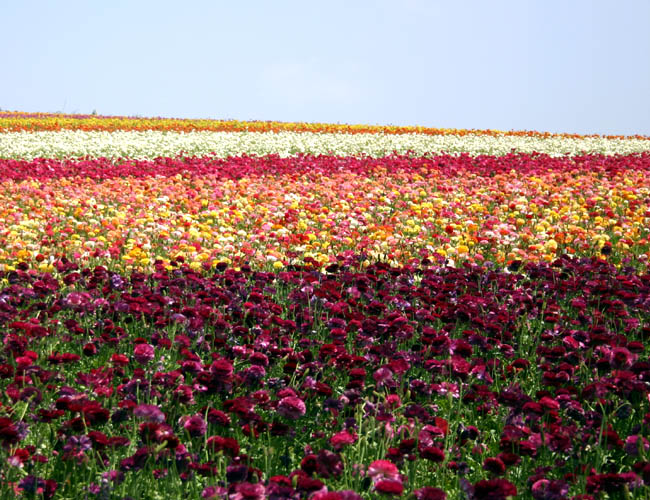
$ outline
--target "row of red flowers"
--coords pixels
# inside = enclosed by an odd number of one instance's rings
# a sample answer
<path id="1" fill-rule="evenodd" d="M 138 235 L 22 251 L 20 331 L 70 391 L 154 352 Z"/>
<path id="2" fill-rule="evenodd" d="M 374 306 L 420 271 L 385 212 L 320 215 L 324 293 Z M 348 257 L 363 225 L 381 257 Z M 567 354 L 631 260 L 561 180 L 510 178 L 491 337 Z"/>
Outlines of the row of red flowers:
<path id="1" fill-rule="evenodd" d="M 51 158 L 39 158 L 34 160 L 0 159 L 0 180 L 6 181 L 41 180 L 75 177 L 101 180 L 129 176 L 134 178 L 184 175 L 198 177 L 216 175 L 223 179 L 237 179 L 260 176 L 332 174 L 343 171 L 362 176 L 375 175 L 381 172 L 402 172 L 419 174 L 423 176 L 437 175 L 447 177 L 454 177 L 472 174 L 489 178 L 497 175 L 514 174 L 523 178 L 548 173 L 564 174 L 568 178 L 575 175 L 588 173 L 609 178 L 624 176 L 628 172 L 650 172 L 650 152 L 627 155 L 592 155 L 553 157 L 542 154 L 514 153 L 506 156 L 435 155 L 419 157 L 397 155 L 382 158 L 362 157 L 301 155 L 296 157 L 283 158 L 273 155 L 260 157 L 247 155 L 225 158 L 204 157 L 158 158 L 153 160 L 111 159 L 62 160 Z"/>

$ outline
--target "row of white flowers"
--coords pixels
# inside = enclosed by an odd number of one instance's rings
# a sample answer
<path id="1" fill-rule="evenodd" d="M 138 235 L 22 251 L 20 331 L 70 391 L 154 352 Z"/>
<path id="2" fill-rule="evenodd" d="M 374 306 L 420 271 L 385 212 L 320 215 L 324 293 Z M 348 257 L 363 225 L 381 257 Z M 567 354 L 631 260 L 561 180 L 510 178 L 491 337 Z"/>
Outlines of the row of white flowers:
<path id="1" fill-rule="evenodd" d="M 32 132 L 0 133 L 0 158 L 12 158 L 31 159 L 39 157 L 69 158 L 86 156 L 115 158 L 124 157 L 144 159 L 166 156 L 215 154 L 218 158 L 246 154 L 254 155 L 277 154 L 284 157 L 303 153 L 307 154 L 362 155 L 381 157 L 394 153 L 422 155 L 430 153 L 505 155 L 513 151 L 525 153 L 537 152 L 557 156 L 568 154 L 597 153 L 612 155 L 650 151 L 650 140 L 636 139 L 608 139 L 600 137 L 574 138 L 553 137 L 497 136 L 470 134 L 462 136 L 448 135 L 421 135 L 297 133 L 293 132 L 269 133 L 243 132 L 198 132 L 186 133 L 151 131 L 127 131 L 105 132 L 62 131 L 58 132 Z"/>

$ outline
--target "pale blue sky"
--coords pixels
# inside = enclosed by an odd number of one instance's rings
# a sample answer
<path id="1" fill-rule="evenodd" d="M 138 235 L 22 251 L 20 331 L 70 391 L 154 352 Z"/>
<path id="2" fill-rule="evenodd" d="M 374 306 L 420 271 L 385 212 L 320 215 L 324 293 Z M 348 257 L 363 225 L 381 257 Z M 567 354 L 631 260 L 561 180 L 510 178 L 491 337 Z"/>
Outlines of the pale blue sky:
<path id="1" fill-rule="evenodd" d="M 206 0 L 102 0 L 70 1 L 2 0 L 0 6 L 0 109 L 10 110 L 152 116 L 434 126 L 462 128 L 523 129 L 558 132 L 650 135 L 650 0 L 592 0 L 360 1 Z"/>

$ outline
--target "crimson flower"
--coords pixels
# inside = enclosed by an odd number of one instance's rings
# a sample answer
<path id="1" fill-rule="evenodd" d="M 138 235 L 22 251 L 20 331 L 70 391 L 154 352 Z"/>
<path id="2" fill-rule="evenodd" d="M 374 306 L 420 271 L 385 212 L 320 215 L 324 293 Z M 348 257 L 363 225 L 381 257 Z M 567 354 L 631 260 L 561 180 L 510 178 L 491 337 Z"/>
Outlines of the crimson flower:
<path id="1" fill-rule="evenodd" d="M 404 490 L 404 487 L 401 481 L 386 479 L 384 479 L 377 482 L 374 487 L 375 491 L 385 494 L 390 495 L 401 496 Z"/>

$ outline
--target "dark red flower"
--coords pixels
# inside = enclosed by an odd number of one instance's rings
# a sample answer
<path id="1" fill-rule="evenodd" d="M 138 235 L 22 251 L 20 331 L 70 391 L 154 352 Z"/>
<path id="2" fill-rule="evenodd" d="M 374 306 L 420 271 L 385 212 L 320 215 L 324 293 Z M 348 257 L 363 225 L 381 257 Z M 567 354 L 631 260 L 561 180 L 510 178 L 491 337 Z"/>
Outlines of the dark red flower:
<path id="1" fill-rule="evenodd" d="M 421 458 L 435 462 L 440 462 L 444 461 L 445 457 L 444 451 L 436 446 L 427 446 L 419 448 L 419 453 Z"/>
<path id="2" fill-rule="evenodd" d="M 413 491 L 413 494 L 417 500 L 446 500 L 447 496 L 445 492 L 439 488 L 431 487 L 424 487 Z"/>
<path id="3" fill-rule="evenodd" d="M 489 457 L 484 460 L 483 466 L 484 470 L 488 471 L 496 475 L 501 475 L 505 473 L 506 467 L 504 463 L 500 458 L 496 457 Z"/>
<path id="4" fill-rule="evenodd" d="M 505 500 L 509 497 L 515 497 L 517 494 L 517 490 L 515 486 L 506 479 L 498 478 L 494 479 L 484 480 L 479 481 L 473 485 L 473 500 Z"/>
<path id="5" fill-rule="evenodd" d="M 640 478 L 633 472 L 629 472 L 625 473 L 612 473 L 596 474 L 588 476 L 587 479 L 586 490 L 590 493 L 596 493 L 602 491 L 612 493 L 621 490 L 626 485 L 637 486 L 640 480 Z"/>

